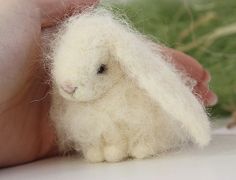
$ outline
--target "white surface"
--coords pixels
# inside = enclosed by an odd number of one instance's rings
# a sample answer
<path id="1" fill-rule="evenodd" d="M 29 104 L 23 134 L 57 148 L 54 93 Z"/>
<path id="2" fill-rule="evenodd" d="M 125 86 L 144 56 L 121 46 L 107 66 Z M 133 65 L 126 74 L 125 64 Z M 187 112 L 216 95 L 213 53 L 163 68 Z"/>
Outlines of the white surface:
<path id="1" fill-rule="evenodd" d="M 56 158 L 40 161 L 26 165 L 7 169 L 0 170 L 0 180 L 54 180 L 52 179 L 61 180 L 71 180 L 75 179 L 82 180 L 127 180 L 125 179 L 134 180 L 142 180 L 146 179 L 151 180 L 161 179 L 160 180 L 178 179 L 185 180 L 230 180 L 236 179 L 236 130 L 229 131 L 224 128 L 221 128 L 214 131 L 213 139 L 210 145 L 206 148 L 204 150 L 194 149 L 193 148 L 178 152 L 170 153 L 154 159 L 128 161 L 120 163 L 109 163 L 91 164 L 87 163 L 82 160 L 75 157 L 60 158 Z"/>

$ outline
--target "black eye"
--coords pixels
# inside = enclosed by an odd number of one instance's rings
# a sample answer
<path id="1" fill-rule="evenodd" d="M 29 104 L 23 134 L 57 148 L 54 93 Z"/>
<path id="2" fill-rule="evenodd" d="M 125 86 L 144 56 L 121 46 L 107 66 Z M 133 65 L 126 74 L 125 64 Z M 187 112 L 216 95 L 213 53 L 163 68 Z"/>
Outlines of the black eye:
<path id="1" fill-rule="evenodd" d="M 98 68 L 97 73 L 98 74 L 102 74 L 106 72 L 107 70 L 107 66 L 103 64 Z"/>

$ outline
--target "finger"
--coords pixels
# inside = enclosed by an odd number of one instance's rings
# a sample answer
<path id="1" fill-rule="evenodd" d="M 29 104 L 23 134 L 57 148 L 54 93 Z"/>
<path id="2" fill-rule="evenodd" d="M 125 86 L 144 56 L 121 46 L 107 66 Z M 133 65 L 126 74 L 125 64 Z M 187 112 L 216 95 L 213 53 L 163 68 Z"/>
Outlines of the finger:
<path id="1" fill-rule="evenodd" d="M 218 98 L 216 94 L 214 92 L 210 91 L 209 91 L 204 102 L 205 106 L 210 107 L 211 107 L 217 104 L 218 100 Z"/>
<path id="2" fill-rule="evenodd" d="M 217 95 L 216 97 L 215 93 L 210 90 L 209 90 L 208 86 L 207 86 L 203 83 L 199 83 L 194 87 L 194 91 L 202 101 L 205 104 L 203 105 L 210 107 L 208 106 L 212 106 L 216 104 L 218 100 Z"/>
<path id="3" fill-rule="evenodd" d="M 178 69 L 183 70 L 191 77 L 197 81 L 206 84 L 208 84 L 211 79 L 211 77 L 209 73 L 202 67 L 202 65 L 193 58 L 179 51 L 178 51 L 171 49 L 167 49 L 166 52 L 169 56 L 171 56 L 173 61 Z"/>
<path id="4" fill-rule="evenodd" d="M 162 48 L 163 52 L 167 55 L 171 57 L 174 64 L 175 64 L 176 68 L 187 73 L 189 76 L 197 81 L 197 85 L 194 88 L 195 93 L 197 93 L 202 101 L 203 101 L 204 105 L 208 106 L 212 106 L 216 104 L 218 100 L 218 99 L 215 93 L 210 90 L 209 91 L 208 85 L 211 79 L 209 72 L 204 69 L 200 63 L 199 63 L 193 58 L 181 52 L 177 51 L 173 49 L 166 48 Z"/>
<path id="5" fill-rule="evenodd" d="M 62 19 L 67 15 L 67 16 L 71 14 L 75 10 L 80 11 L 88 7 L 95 5 L 100 1 L 98 0 L 38 0 L 41 11 L 42 23 L 42 27 L 47 27 L 55 25 L 58 21 Z"/>
<path id="6" fill-rule="evenodd" d="M 195 91 L 199 94 L 205 106 L 213 106 L 217 103 L 218 99 L 215 93 L 209 90 L 208 85 L 211 79 L 211 77 L 208 71 L 207 71 L 193 58 L 181 52 L 175 51 L 174 49 L 172 57 L 173 57 L 173 61 L 175 61 L 177 66 L 179 66 L 180 70 L 181 68 L 185 70 L 185 71 L 191 78 L 195 79 L 198 83 L 198 85 L 194 87 Z"/>

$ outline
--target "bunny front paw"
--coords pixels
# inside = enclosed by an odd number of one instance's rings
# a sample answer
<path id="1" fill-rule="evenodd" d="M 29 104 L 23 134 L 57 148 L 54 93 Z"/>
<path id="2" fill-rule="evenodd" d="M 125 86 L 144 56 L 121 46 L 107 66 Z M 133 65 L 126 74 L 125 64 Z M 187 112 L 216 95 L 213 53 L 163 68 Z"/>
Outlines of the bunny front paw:
<path id="1" fill-rule="evenodd" d="M 122 147 L 115 145 L 108 145 L 110 146 L 106 146 L 104 149 L 104 156 L 106 161 L 111 162 L 116 162 L 120 161 L 124 159 L 128 156 L 127 151 L 124 147 Z"/>
<path id="2" fill-rule="evenodd" d="M 154 148 L 151 147 L 141 143 L 142 144 L 137 144 L 136 146 L 131 149 L 131 157 L 139 159 L 141 159 L 149 157 L 155 155 L 155 152 Z"/>
<path id="3" fill-rule="evenodd" d="M 95 162 L 93 163 L 99 162 L 103 162 L 104 160 L 104 155 L 100 147 L 91 147 L 89 148 L 85 151 L 83 153 L 85 158 L 90 162 Z"/>

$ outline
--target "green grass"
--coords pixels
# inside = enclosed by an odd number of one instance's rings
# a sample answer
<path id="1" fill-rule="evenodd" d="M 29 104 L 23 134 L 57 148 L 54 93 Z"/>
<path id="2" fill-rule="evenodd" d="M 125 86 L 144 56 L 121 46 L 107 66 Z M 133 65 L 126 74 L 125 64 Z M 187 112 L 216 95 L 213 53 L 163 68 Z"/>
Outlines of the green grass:
<path id="1" fill-rule="evenodd" d="M 206 68 L 209 70 L 212 75 L 212 79 L 210 86 L 217 94 L 219 98 L 219 103 L 213 108 L 211 112 L 214 117 L 218 117 L 227 115 L 235 109 L 236 110 L 236 0 L 152 0 L 144 0 L 142 1 L 137 1 L 124 5 L 116 5 L 115 9 L 119 9 L 122 14 L 126 15 L 131 22 L 139 31 L 168 46 L 174 48 L 181 50 L 194 57 Z"/>

